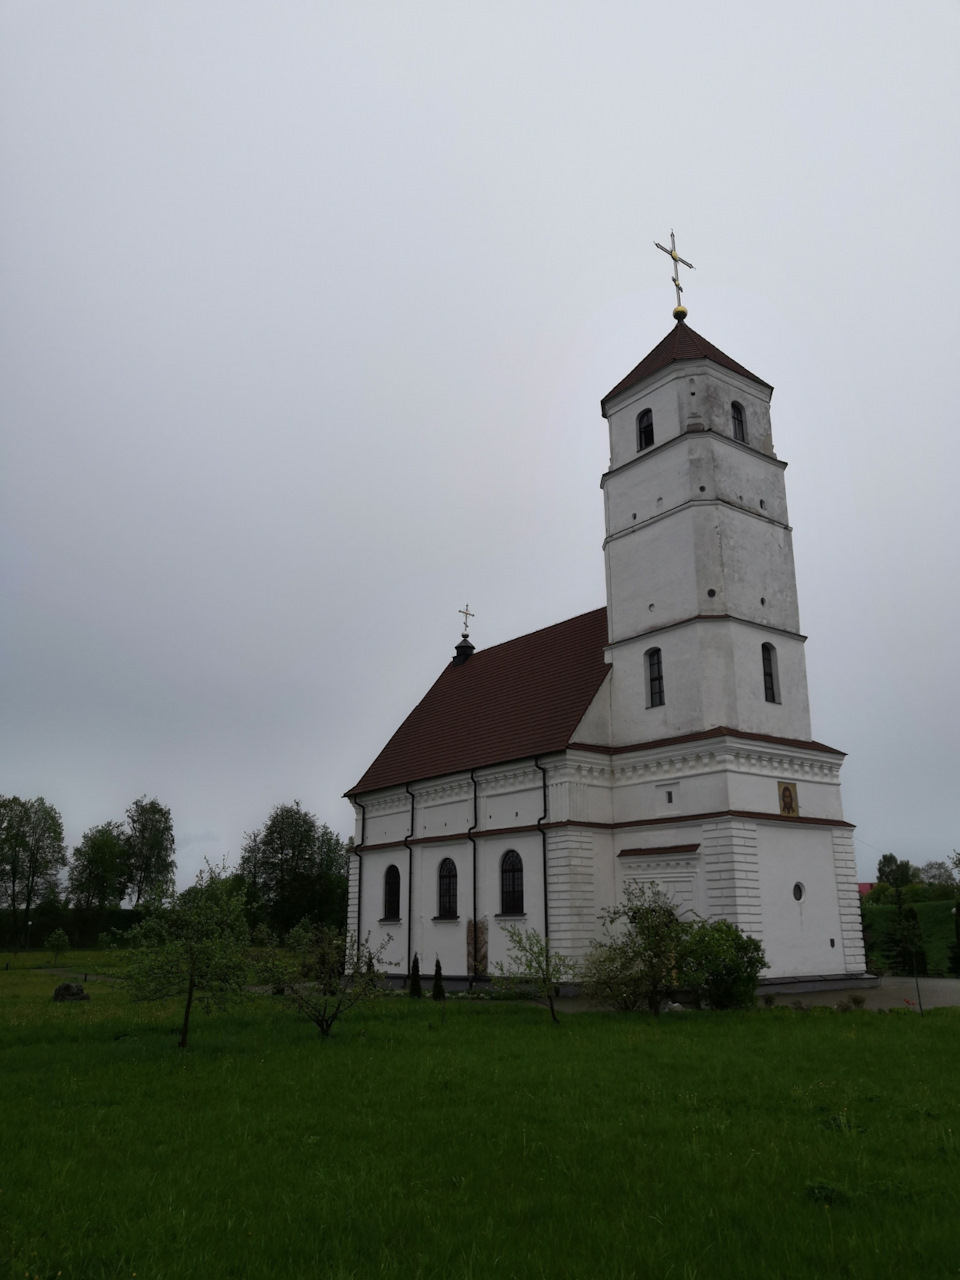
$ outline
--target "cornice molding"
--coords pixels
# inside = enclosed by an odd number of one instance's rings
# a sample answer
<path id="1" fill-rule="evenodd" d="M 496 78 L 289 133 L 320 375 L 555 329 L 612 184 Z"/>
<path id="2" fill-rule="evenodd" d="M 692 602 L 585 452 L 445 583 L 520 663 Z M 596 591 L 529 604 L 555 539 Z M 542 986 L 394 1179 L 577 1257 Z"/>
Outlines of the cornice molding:
<path id="1" fill-rule="evenodd" d="M 705 622 L 731 622 L 752 627 L 761 631 L 805 642 L 807 638 L 805 634 L 792 631 L 766 623 L 726 613 L 698 614 L 670 623 L 651 627 L 616 641 L 608 641 L 604 649 L 605 657 L 613 650 L 643 641 L 647 643 L 652 636 Z"/>

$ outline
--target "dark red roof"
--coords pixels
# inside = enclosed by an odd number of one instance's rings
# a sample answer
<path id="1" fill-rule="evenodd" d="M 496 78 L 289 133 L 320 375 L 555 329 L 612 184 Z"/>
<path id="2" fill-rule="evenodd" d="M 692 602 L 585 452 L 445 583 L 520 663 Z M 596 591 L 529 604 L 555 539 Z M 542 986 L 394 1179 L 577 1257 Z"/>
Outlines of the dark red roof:
<path id="1" fill-rule="evenodd" d="M 348 795 L 565 749 L 610 668 L 603 658 L 608 634 L 606 608 L 599 609 L 473 654 L 462 666 L 448 664 L 426 696 L 413 710 Z"/>
<path id="2" fill-rule="evenodd" d="M 601 409 L 604 417 L 608 402 L 651 375 L 664 369 L 674 362 L 706 358 L 721 366 L 748 378 L 764 386 L 770 386 L 724 353 L 689 327 L 684 321 L 678 321 L 673 330 L 619 383 L 601 400 Z"/>

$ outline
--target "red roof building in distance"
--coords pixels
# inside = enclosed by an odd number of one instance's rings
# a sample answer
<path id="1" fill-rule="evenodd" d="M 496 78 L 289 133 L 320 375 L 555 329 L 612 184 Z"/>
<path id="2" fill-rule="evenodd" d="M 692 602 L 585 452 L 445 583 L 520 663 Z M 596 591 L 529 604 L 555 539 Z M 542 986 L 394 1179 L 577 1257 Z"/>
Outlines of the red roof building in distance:
<path id="1" fill-rule="evenodd" d="M 604 475 L 606 606 L 478 651 L 465 634 L 436 680 L 348 793 L 357 817 L 348 896 L 349 933 L 367 939 L 400 978 L 439 959 L 446 979 L 474 983 L 510 960 L 510 925 L 538 932 L 557 953 L 579 960 L 602 935 L 602 912 L 623 903 L 631 885 L 657 885 L 682 913 L 727 919 L 763 941 L 769 980 L 856 979 L 865 969 L 852 833 L 843 816 L 838 782 L 844 754 L 813 739 L 782 462 L 774 451 L 770 414 L 771 386 L 681 322 L 601 401 L 610 441 L 610 465 Z"/>

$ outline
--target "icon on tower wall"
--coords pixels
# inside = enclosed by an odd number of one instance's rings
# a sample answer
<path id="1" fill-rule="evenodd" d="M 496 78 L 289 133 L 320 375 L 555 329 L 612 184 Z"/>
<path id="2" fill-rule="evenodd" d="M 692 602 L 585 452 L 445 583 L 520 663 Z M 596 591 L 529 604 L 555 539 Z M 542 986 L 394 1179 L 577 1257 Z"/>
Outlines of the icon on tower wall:
<path id="1" fill-rule="evenodd" d="M 795 817 L 799 816 L 799 807 L 794 784 L 780 781 L 778 786 L 780 813 L 782 816 Z"/>

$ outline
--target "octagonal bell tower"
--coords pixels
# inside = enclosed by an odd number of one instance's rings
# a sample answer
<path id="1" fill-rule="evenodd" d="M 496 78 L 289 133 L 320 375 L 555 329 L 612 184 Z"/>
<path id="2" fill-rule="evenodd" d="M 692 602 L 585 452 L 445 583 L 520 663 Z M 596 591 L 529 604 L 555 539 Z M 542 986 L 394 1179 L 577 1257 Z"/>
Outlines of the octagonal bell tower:
<path id="1" fill-rule="evenodd" d="M 610 660 L 613 668 L 614 745 L 664 739 L 719 727 L 804 741 L 810 738 L 809 702 L 784 482 L 785 464 L 774 454 L 770 420 L 771 387 L 680 321 L 668 336 L 603 399 L 601 408 L 610 428 L 610 468 L 602 479 L 606 522 L 605 550 Z"/>

